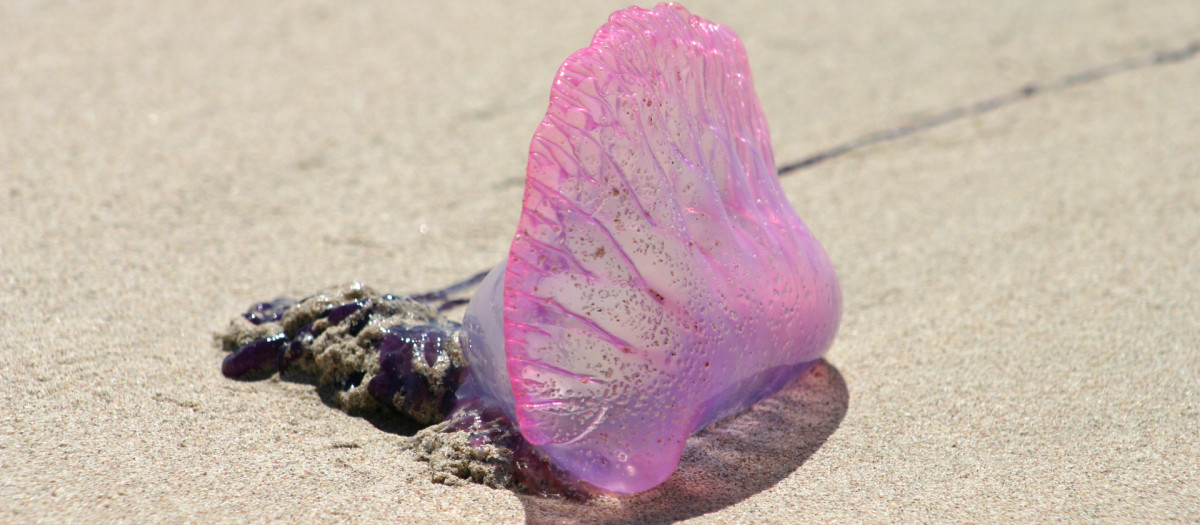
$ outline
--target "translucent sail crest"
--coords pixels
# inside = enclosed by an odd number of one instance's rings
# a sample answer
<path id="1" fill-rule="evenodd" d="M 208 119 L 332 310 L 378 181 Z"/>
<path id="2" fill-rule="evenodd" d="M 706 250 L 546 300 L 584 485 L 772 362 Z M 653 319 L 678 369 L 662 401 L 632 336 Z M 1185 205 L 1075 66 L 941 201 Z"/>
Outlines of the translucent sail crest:
<path id="1" fill-rule="evenodd" d="M 789 383 L 826 352 L 837 329 L 842 301 L 831 261 L 787 201 L 776 176 L 768 129 L 754 89 L 744 48 L 732 30 L 694 16 L 678 5 L 662 4 L 652 10 L 632 8 L 614 13 L 590 44 L 566 60 L 554 80 L 547 114 L 536 132 L 530 148 L 523 208 L 507 262 L 489 277 L 469 308 L 467 357 L 472 375 L 518 425 L 523 436 L 568 472 L 602 489 L 620 493 L 638 492 L 659 485 L 675 470 L 688 435 L 716 420 L 742 410 Z"/>

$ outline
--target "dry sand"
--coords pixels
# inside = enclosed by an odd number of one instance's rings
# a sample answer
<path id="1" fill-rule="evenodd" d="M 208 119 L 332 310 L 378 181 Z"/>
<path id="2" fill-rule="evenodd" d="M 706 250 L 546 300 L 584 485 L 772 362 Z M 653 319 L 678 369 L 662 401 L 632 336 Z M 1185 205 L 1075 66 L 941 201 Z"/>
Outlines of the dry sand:
<path id="1" fill-rule="evenodd" d="M 840 273 L 845 295 L 844 325 L 826 364 L 795 388 L 693 440 L 682 469 L 664 488 L 627 500 L 583 506 L 478 487 L 430 484 L 427 467 L 399 450 L 403 437 L 322 404 L 311 386 L 283 381 L 239 382 L 222 379 L 211 333 L 253 301 L 358 280 L 395 292 L 423 291 L 465 277 L 502 259 L 518 212 L 527 142 L 541 118 L 553 72 L 622 3 L 590 2 L 569 7 L 465 5 L 435 8 L 381 2 L 124 1 L 81 2 L 19 0 L 0 3 L 0 400 L 0 522 L 190 521 L 535 522 L 579 519 L 720 522 L 871 521 L 1200 521 L 1200 56 L 1115 71 L 801 169 L 782 178 L 793 204 L 826 246 Z M 781 166 L 868 134 L 1097 67 L 1185 47 L 1200 38 L 1200 5 L 1193 1 L 919 2 L 690 3 L 691 11 L 731 26 L 745 39 Z"/>

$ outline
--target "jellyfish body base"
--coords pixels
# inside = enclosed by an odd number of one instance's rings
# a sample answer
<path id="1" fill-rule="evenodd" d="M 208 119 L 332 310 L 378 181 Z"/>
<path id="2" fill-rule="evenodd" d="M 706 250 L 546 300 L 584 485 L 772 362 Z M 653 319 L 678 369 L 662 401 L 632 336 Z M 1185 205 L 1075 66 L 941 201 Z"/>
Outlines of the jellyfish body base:
<path id="1" fill-rule="evenodd" d="M 299 301 L 283 297 L 254 304 L 215 335 L 216 342 L 227 354 L 222 364 L 222 374 L 238 380 L 263 380 L 277 372 L 306 381 L 314 380 L 326 401 L 351 415 L 398 418 L 426 426 L 404 444 L 417 458 L 430 464 L 432 481 L 456 486 L 469 482 L 516 491 L 581 499 L 590 493 L 546 460 L 520 433 L 500 411 L 477 400 L 456 401 L 458 390 L 467 373 L 460 342 L 461 326 L 442 315 L 436 303 L 380 293 L 356 283 L 324 290 Z"/>

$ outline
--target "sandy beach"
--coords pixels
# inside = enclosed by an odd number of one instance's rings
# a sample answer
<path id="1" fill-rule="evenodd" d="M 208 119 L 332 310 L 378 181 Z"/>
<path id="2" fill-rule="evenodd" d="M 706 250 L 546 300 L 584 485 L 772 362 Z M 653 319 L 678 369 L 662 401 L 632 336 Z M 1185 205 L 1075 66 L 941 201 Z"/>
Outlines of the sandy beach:
<path id="1" fill-rule="evenodd" d="M 746 45 L 787 197 L 830 254 L 845 296 L 841 329 L 825 362 L 784 392 L 692 438 L 676 475 L 658 489 L 628 498 L 576 503 L 475 486 L 432 484 L 428 466 L 402 449 L 406 433 L 345 414 L 321 402 L 313 385 L 283 380 L 235 381 L 222 377 L 213 333 L 254 302 L 355 281 L 403 295 L 438 288 L 488 268 L 505 258 L 520 208 L 529 138 L 544 114 L 553 73 L 623 3 L 594 1 L 549 7 L 530 2 L 436 7 L 393 2 L 19 1 L 0 4 L 0 392 L 0 523 L 127 522 L 660 523 L 1200 521 L 1200 4 L 1190 0 L 962 4 L 939 2 L 687 2 L 691 12 L 734 28 Z"/>

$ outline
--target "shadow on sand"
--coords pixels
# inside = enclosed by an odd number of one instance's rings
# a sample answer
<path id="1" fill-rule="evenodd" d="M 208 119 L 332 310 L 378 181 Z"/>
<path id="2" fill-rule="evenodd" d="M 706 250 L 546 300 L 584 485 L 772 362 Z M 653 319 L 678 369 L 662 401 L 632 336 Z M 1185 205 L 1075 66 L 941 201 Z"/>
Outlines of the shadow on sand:
<path id="1" fill-rule="evenodd" d="M 848 390 L 840 371 L 822 359 L 803 377 L 780 392 L 758 403 L 745 412 L 718 422 L 689 439 L 678 469 L 663 485 L 646 492 L 623 498 L 602 497 L 583 502 L 566 499 L 519 494 L 528 523 L 660 523 L 677 521 L 709 513 L 734 504 L 773 486 L 799 468 L 820 448 L 839 426 L 848 409 Z M 391 411 L 381 410 L 351 414 L 365 419 L 381 431 L 410 437 L 424 426 Z M 314 376 L 287 370 L 280 375 L 281 380 L 314 386 L 324 404 L 336 409 L 342 408 L 334 399 L 331 387 L 319 385 Z M 257 373 L 238 379 L 244 381 L 257 381 L 269 378 L 271 373 Z"/>
<path id="2" fill-rule="evenodd" d="M 796 470 L 819 449 L 838 427 L 848 409 L 848 390 L 840 371 L 822 359 L 800 380 L 741 414 L 719 422 L 690 438 L 678 469 L 664 484 L 650 491 L 624 498 L 604 498 L 582 503 L 567 500 L 521 495 L 528 523 L 652 523 L 671 522 L 701 515 L 727 507 L 773 486 Z"/>

